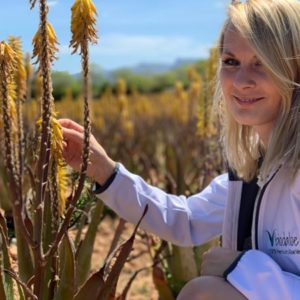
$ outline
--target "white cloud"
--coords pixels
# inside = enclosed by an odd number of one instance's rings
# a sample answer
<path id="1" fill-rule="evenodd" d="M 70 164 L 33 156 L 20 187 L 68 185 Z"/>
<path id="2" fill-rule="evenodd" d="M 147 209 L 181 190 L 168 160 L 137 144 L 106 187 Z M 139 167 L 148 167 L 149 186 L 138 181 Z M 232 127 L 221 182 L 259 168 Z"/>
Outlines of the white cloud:
<path id="1" fill-rule="evenodd" d="M 152 57 L 168 56 L 173 57 L 180 57 L 184 56 L 187 57 L 196 56 L 198 57 L 207 55 L 209 46 L 202 43 L 191 38 L 179 36 L 141 35 L 133 35 L 113 34 L 111 35 L 103 36 L 99 44 L 91 49 L 91 54 L 112 55 L 122 55 Z"/>
<path id="2" fill-rule="evenodd" d="M 172 63 L 179 58 L 200 58 L 207 57 L 212 46 L 211 44 L 205 44 L 200 41 L 187 37 L 178 36 L 142 35 L 109 34 L 111 35 L 102 36 L 98 44 L 90 48 L 91 61 L 96 62 L 109 69 L 121 66 L 131 66 L 142 62 L 147 63 Z M 59 53 L 60 56 L 70 55 L 71 49 L 66 45 L 61 45 Z"/>

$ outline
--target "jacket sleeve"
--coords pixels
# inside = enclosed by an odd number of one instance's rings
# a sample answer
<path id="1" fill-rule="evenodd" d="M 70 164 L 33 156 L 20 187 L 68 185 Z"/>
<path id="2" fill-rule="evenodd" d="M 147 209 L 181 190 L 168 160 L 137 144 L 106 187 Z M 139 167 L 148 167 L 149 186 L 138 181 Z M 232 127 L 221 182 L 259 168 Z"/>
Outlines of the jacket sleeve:
<path id="1" fill-rule="evenodd" d="M 245 252 L 225 271 L 224 276 L 228 281 L 248 299 L 253 300 L 264 300 L 268 299 L 277 300 L 293 300 L 300 299 L 300 277 L 288 272 L 284 272 L 276 262 L 269 256 L 263 252 L 258 250 L 250 250 Z"/>
<path id="2" fill-rule="evenodd" d="M 217 177 L 200 193 L 192 196 L 188 198 L 184 196 L 177 196 L 166 193 L 159 189 L 148 184 L 140 177 L 130 173 L 121 163 L 118 172 L 113 181 L 103 193 L 96 195 L 108 206 L 124 219 L 135 224 L 141 216 L 146 204 L 150 205 L 148 211 L 141 224 L 141 228 L 151 232 L 159 236 L 164 239 L 181 246 L 191 246 L 201 244 L 216 236 L 221 234 L 223 220 L 224 210 L 226 204 L 228 180 L 228 175 L 224 174 Z"/>

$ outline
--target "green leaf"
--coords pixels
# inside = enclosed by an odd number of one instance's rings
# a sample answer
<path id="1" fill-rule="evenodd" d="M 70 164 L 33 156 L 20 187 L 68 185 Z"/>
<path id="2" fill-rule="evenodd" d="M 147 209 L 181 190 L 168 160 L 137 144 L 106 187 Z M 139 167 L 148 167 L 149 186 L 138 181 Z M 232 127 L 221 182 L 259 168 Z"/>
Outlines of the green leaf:
<path id="1" fill-rule="evenodd" d="M 94 246 L 95 236 L 96 238 L 97 230 L 98 226 L 101 221 L 101 217 L 103 210 L 104 204 L 100 201 L 98 201 L 94 209 L 91 221 L 84 239 L 80 245 L 78 252 L 76 256 L 76 282 L 77 286 L 82 285 L 86 280 L 89 274 L 91 266 L 91 259 Z"/>
<path id="2" fill-rule="evenodd" d="M 19 295 L 19 300 L 26 300 L 24 292 L 22 286 L 17 282 L 18 289 Z M 2 299 L 1 297 L 0 299 Z"/>
<path id="3" fill-rule="evenodd" d="M 172 259 L 173 265 L 173 276 L 176 281 L 184 282 L 185 283 L 198 276 L 198 269 L 196 263 L 196 261 L 193 248 L 191 247 L 181 247 L 174 245 L 172 245 L 172 249 L 173 255 Z"/>
<path id="4" fill-rule="evenodd" d="M 32 276 L 34 272 L 33 269 L 33 261 L 30 248 L 27 241 L 26 240 L 23 236 L 21 232 L 20 226 L 16 220 L 16 218 L 14 215 L 15 225 L 15 230 L 17 242 L 17 248 L 18 262 L 19 274 L 20 278 L 23 282 L 27 282 Z"/>
<path id="5" fill-rule="evenodd" d="M 1 254 L 1 261 L 0 265 L 1 275 L 1 286 L 3 283 L 3 287 L 5 291 L 6 298 L 2 299 L 14 300 L 13 283 L 12 278 L 7 274 L 3 274 L 2 270 L 4 269 L 9 270 L 11 269 L 11 265 L 8 247 L 8 240 L 6 223 L 4 218 L 2 214 L 0 212 L 0 228 L 1 236 L 0 234 Z M 1 290 L 3 288 L 1 287 L 0 287 Z"/>
<path id="6" fill-rule="evenodd" d="M 4 275 L 1 269 L 0 274 L 0 299 L 7 299 L 4 286 Z"/>
<path id="7" fill-rule="evenodd" d="M 60 280 L 58 286 L 57 292 L 55 293 L 54 300 L 73 300 L 74 295 L 75 291 L 75 264 L 74 251 L 72 243 L 67 233 L 66 233 L 60 245 L 59 254 L 60 267 L 59 276 Z"/>
<path id="8" fill-rule="evenodd" d="M 58 229 L 57 227 L 60 220 L 53 221 L 53 213 L 54 207 L 52 199 L 50 197 L 50 193 L 46 193 L 44 204 L 44 215 L 43 238 L 43 248 L 44 252 L 48 251 L 50 246 L 53 242 L 56 233 Z M 54 289 L 55 277 L 57 271 L 57 267 L 53 264 L 53 260 L 57 258 L 53 257 L 49 260 L 48 260 L 47 264 L 44 269 L 44 273 L 41 284 L 42 284 L 42 293 L 40 297 L 44 300 L 48 300 L 53 298 Z"/>

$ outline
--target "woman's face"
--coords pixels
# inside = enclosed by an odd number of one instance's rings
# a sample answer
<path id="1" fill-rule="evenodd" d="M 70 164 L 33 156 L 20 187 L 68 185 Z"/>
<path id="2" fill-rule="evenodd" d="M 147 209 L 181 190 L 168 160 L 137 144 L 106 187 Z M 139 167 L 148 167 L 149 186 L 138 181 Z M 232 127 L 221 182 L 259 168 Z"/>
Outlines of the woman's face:
<path id="1" fill-rule="evenodd" d="M 257 58 L 255 53 L 246 39 L 242 37 L 238 31 L 231 25 L 230 25 L 225 33 L 224 40 L 223 51 L 221 57 L 222 63 L 220 77 L 222 89 L 228 110 L 236 121 L 240 124 L 253 126 L 260 136 L 264 144 L 267 145 L 268 139 L 280 109 L 281 97 L 278 88 L 269 75 L 265 68 Z"/>

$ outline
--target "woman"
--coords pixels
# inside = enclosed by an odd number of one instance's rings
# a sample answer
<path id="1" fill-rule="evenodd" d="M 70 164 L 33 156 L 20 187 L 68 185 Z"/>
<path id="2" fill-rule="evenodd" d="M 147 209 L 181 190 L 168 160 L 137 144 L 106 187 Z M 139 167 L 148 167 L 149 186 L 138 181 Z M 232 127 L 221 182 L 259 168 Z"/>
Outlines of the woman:
<path id="1" fill-rule="evenodd" d="M 223 125 L 222 133 L 224 150 L 229 169 L 228 173 L 217 177 L 199 194 L 189 197 L 169 195 L 158 189 L 149 185 L 141 178 L 127 171 L 123 165 L 114 163 L 92 136 L 91 141 L 91 163 L 87 172 L 98 184 L 98 195 L 109 206 L 124 218 L 135 223 L 141 215 L 147 202 L 149 210 L 142 224 L 143 228 L 155 233 L 165 239 L 182 246 L 199 245 L 222 233 L 222 247 L 209 250 L 204 256 L 202 268 L 202 277 L 194 279 L 183 288 L 177 299 L 300 299 L 300 92 L 300 3 L 295 0 L 249 0 L 244 3 L 233 2 L 229 7 L 228 18 L 224 25 L 219 42 L 220 56 L 220 65 L 217 78 L 216 99 Z M 83 128 L 69 120 L 61 120 L 65 141 L 65 159 L 75 169 L 79 170 Z"/>

